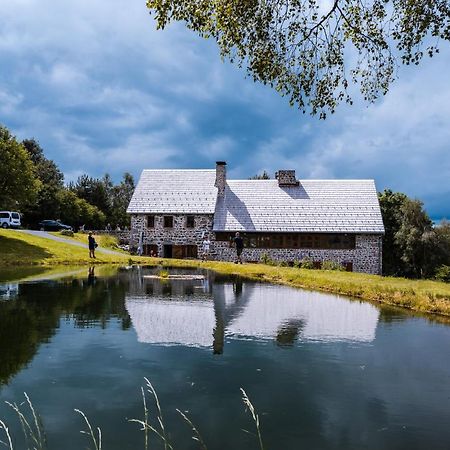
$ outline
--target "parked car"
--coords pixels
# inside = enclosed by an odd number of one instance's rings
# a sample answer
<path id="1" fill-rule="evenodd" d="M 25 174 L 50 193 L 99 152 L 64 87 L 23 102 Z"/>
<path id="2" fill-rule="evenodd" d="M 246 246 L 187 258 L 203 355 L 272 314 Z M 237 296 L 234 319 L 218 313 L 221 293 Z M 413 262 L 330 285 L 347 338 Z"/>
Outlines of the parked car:
<path id="1" fill-rule="evenodd" d="M 20 213 L 16 212 L 6 211 L 0 211 L 0 226 L 3 228 L 17 228 L 21 226 L 21 222 Z"/>
<path id="2" fill-rule="evenodd" d="M 45 231 L 55 231 L 68 230 L 72 230 L 72 227 L 68 225 L 62 224 L 61 222 L 54 220 L 42 220 L 38 225 L 40 230 Z"/>

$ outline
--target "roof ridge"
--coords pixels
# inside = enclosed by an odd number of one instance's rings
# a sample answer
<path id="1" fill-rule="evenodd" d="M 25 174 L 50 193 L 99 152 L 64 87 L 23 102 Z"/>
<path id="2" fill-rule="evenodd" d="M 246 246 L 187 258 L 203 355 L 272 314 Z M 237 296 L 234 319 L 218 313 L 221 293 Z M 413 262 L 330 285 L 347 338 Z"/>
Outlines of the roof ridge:
<path id="1" fill-rule="evenodd" d="M 211 172 L 215 172 L 215 169 L 143 169 L 143 172 L 154 172 L 159 171 L 157 172 L 170 171 L 196 171 Z"/>
<path id="2" fill-rule="evenodd" d="M 353 178 L 349 179 L 345 178 L 335 179 L 332 178 L 328 179 L 299 179 L 297 180 L 301 182 L 304 181 L 332 181 L 336 182 L 351 181 L 376 181 L 372 178 L 359 178 L 361 179 Z M 275 182 L 279 180 L 275 179 L 227 179 L 227 183 L 229 181 L 236 181 L 257 182 Z"/>

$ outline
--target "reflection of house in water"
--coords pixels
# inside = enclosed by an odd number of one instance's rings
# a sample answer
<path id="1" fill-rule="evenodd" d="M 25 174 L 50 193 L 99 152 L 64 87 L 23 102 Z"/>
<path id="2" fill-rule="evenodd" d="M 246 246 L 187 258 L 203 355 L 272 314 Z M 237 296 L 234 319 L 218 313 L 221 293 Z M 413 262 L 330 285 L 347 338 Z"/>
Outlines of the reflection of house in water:
<path id="1" fill-rule="evenodd" d="M 280 345 L 291 345 L 295 340 L 342 341 L 371 342 L 374 338 L 380 310 L 370 304 L 353 301 L 333 295 L 299 290 L 291 288 L 263 284 L 235 282 L 215 283 L 210 291 L 204 289 L 200 281 L 168 282 L 164 283 L 157 280 L 145 280 L 140 292 L 130 292 L 126 297 L 126 306 L 140 342 L 168 345 L 180 345 L 204 347 L 213 347 L 214 353 L 222 353 L 225 336 L 244 339 L 255 338 L 275 341 Z M 194 292 L 192 296 L 186 297 L 189 284 Z"/>

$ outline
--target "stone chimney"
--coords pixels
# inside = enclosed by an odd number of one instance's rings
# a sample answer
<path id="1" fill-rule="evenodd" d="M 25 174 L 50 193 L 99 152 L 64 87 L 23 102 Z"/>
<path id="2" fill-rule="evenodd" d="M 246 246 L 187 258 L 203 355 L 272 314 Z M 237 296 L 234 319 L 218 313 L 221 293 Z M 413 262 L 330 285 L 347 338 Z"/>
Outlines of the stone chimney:
<path id="1" fill-rule="evenodd" d="M 215 185 L 218 189 L 218 195 L 219 197 L 223 197 L 225 193 L 226 179 L 226 162 L 224 161 L 217 161 L 216 164 L 216 176 Z"/>
<path id="2" fill-rule="evenodd" d="M 278 185 L 281 187 L 298 186 L 299 182 L 296 178 L 295 174 L 295 170 L 280 170 L 275 173 L 275 178 L 278 179 Z"/>

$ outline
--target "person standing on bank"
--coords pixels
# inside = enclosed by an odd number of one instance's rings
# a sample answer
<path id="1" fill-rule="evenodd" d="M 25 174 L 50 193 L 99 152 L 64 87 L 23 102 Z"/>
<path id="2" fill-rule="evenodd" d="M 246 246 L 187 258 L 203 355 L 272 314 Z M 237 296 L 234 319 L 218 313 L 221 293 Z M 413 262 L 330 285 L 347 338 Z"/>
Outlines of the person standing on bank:
<path id="1" fill-rule="evenodd" d="M 234 242 L 236 250 L 236 254 L 237 258 L 235 262 L 237 265 L 238 263 L 242 264 L 242 260 L 241 257 L 244 247 L 244 243 L 242 237 L 241 237 L 239 232 L 236 232 L 235 239 L 234 237 Z"/>
<path id="2" fill-rule="evenodd" d="M 98 245 L 95 240 L 92 234 L 92 232 L 89 232 L 88 239 L 89 252 L 89 256 L 92 258 L 96 258 L 95 255 L 95 250 Z"/>
<path id="3" fill-rule="evenodd" d="M 209 255 L 210 249 L 210 245 L 211 243 L 207 236 L 205 236 L 202 243 L 202 260 L 205 261 L 207 260 Z"/>

